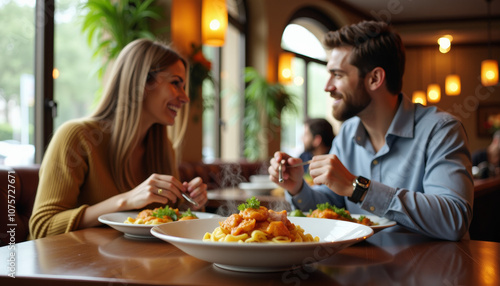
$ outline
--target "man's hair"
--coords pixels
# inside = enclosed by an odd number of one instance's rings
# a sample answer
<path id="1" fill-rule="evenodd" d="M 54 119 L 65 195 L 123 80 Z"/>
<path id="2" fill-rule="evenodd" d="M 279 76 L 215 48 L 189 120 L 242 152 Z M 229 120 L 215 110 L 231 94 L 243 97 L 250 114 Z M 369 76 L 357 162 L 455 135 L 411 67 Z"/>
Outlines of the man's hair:
<path id="1" fill-rule="evenodd" d="M 402 89 L 402 81 L 405 65 L 405 50 L 400 36 L 385 22 L 369 21 L 363 21 L 356 24 L 345 26 L 336 31 L 331 31 L 325 34 L 324 42 L 327 47 L 332 49 L 338 47 L 349 46 L 353 47 L 352 53 L 350 57 L 350 63 L 358 68 L 360 77 L 364 78 L 368 72 L 372 71 L 375 67 L 380 67 L 384 69 L 386 74 L 386 83 L 388 91 L 394 94 L 399 94 Z"/>
<path id="2" fill-rule="evenodd" d="M 305 124 L 309 126 L 309 129 L 313 137 L 317 135 L 321 136 L 323 144 L 330 149 L 331 149 L 332 143 L 335 136 L 334 135 L 332 126 L 326 119 L 322 118 L 310 118 L 305 121 Z"/>

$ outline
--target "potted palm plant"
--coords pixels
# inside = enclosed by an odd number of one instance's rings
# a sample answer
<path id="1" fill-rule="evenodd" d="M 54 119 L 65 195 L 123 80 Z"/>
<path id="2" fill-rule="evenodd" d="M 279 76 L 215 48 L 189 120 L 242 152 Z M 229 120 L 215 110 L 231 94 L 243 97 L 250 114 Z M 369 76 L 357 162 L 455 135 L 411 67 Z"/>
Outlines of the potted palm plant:
<path id="1" fill-rule="evenodd" d="M 158 34 L 166 31 L 159 30 L 153 31 L 151 23 L 153 20 L 159 21 L 165 18 L 161 7 L 155 5 L 155 0 L 119 0 L 115 1 L 103 0 L 88 0 L 82 4 L 82 8 L 88 12 L 83 15 L 82 31 L 88 33 L 88 42 L 90 46 L 96 45 L 94 56 L 103 56 L 104 62 L 99 71 L 99 76 L 102 77 L 109 62 L 116 58 L 122 49 L 129 43 L 138 38 L 144 38 L 155 39 Z"/>
<path id="2" fill-rule="evenodd" d="M 296 100 L 296 96 L 286 91 L 284 86 L 279 83 L 271 83 L 257 72 L 252 66 L 245 69 L 245 81 L 247 85 L 245 89 L 245 112 L 243 120 L 243 124 L 245 129 L 244 134 L 244 154 L 247 159 L 252 160 L 257 160 L 260 156 L 260 148 L 262 144 L 260 139 L 266 126 L 270 130 L 278 130 L 280 125 L 280 115 L 285 109 L 293 112 L 297 112 Z"/>

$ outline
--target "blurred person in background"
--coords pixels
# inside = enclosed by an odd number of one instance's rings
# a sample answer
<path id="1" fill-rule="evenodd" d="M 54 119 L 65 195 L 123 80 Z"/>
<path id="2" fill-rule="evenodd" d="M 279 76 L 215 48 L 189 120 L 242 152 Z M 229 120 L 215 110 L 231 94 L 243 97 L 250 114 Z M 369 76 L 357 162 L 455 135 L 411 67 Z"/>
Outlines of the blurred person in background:
<path id="1" fill-rule="evenodd" d="M 500 130 L 494 133 L 492 140 L 488 147 L 477 151 L 472 154 L 473 173 L 476 178 L 483 179 L 496 176 L 500 174 Z"/>
<path id="2" fill-rule="evenodd" d="M 302 138 L 303 143 L 304 147 L 304 152 L 300 154 L 299 158 L 304 162 L 311 160 L 313 156 L 317 155 L 328 154 L 331 148 L 334 137 L 333 128 L 331 124 L 326 119 L 322 118 L 308 118 L 304 123 L 304 132 Z M 306 174 L 308 173 L 309 165 L 304 165 L 304 171 Z"/>

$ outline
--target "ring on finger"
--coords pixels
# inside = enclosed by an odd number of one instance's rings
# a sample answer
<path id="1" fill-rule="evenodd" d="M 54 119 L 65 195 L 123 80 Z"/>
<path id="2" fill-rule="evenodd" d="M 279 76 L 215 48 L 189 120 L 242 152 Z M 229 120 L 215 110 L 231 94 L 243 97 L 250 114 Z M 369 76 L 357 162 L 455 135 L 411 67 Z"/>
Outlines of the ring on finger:
<path id="1" fill-rule="evenodd" d="M 162 189 L 158 189 L 157 193 L 158 191 L 158 194 L 160 194 L 164 191 Z"/>

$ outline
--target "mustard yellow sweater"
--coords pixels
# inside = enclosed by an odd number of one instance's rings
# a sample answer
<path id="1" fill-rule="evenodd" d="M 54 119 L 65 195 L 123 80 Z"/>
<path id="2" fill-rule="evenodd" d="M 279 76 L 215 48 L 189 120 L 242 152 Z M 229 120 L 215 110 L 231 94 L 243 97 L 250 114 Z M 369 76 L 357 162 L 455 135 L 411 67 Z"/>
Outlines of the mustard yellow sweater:
<path id="1" fill-rule="evenodd" d="M 83 213 L 88 206 L 105 200 L 120 193 L 112 177 L 111 170 L 111 165 L 108 159 L 108 147 L 111 136 L 110 132 L 97 121 L 88 120 L 71 121 L 60 126 L 51 140 L 41 165 L 39 175 L 39 182 L 32 215 L 30 219 L 30 239 L 54 235 L 77 230 Z M 166 141 L 165 145 L 168 150 L 169 158 L 174 158 L 171 143 Z M 175 160 L 170 160 L 171 164 L 170 169 L 175 171 L 172 175 L 178 178 L 177 169 L 175 165 Z"/>

